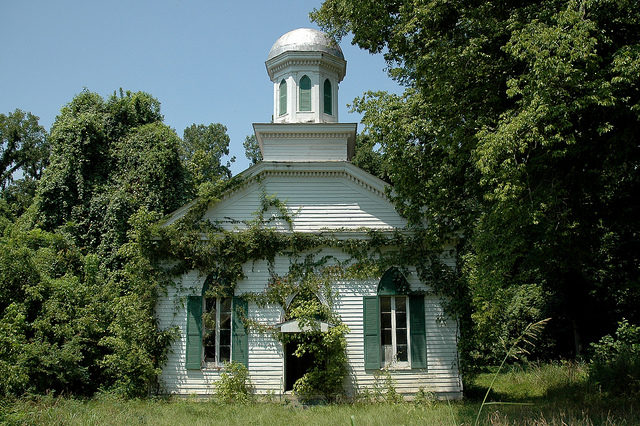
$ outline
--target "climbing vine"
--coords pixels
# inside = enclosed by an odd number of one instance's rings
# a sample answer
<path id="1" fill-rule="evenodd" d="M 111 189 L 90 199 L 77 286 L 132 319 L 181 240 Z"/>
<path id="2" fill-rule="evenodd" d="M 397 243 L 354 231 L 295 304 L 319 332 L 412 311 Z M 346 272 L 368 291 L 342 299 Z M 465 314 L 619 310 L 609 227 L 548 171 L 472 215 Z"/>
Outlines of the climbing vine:
<path id="1" fill-rule="evenodd" d="M 193 203 L 182 217 L 169 226 L 156 226 L 153 247 L 156 257 L 169 260 L 165 274 L 174 278 L 194 268 L 208 275 L 207 296 L 226 296 L 233 294 L 236 284 L 245 277 L 243 267 L 248 262 L 266 261 L 269 271 L 269 280 L 263 292 L 242 294 L 240 297 L 261 307 L 278 306 L 284 314 L 284 320 L 296 320 L 301 328 L 300 333 L 283 333 L 273 324 L 266 324 L 244 315 L 242 319 L 247 328 L 260 333 L 271 333 L 273 337 L 284 344 L 295 343 L 297 348 L 294 354 L 300 357 L 307 353 L 314 353 L 313 366 L 294 384 L 294 391 L 303 396 L 322 396 L 333 399 L 342 393 L 343 382 L 346 375 L 346 334 L 350 331 L 333 309 L 336 296 L 335 283 L 353 280 L 378 279 L 388 269 L 393 266 L 406 275 L 410 266 L 415 268 L 421 280 L 442 294 L 443 283 L 454 282 L 454 273 L 443 263 L 442 254 L 443 241 L 431 239 L 424 227 L 391 231 L 338 229 L 315 233 L 296 232 L 293 228 L 295 214 L 290 211 L 285 202 L 263 190 L 259 207 L 251 220 L 240 221 L 229 218 L 217 220 L 202 219 L 209 207 L 220 200 L 219 196 L 242 186 L 246 183 L 242 178 L 234 178 L 220 186 L 212 186 L 201 191 L 201 197 Z M 276 274 L 275 261 L 278 256 L 289 258 L 289 268 L 286 274 Z M 336 249 L 346 255 L 336 256 L 328 254 Z M 320 328 L 321 322 L 329 325 L 328 331 Z M 224 229 L 224 223 L 233 225 L 233 230 Z"/>

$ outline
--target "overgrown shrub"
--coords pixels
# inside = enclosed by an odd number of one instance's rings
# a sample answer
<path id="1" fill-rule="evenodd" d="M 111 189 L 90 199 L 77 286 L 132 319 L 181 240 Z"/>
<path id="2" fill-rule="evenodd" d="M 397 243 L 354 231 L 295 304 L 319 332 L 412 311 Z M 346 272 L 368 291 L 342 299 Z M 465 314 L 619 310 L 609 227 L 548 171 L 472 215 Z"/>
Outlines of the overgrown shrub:
<path id="1" fill-rule="evenodd" d="M 244 403 L 249 402 L 252 398 L 253 388 L 250 379 L 248 369 L 243 364 L 233 361 L 233 362 L 224 364 L 224 370 L 220 378 L 216 383 L 216 395 L 219 401 L 225 403 Z"/>
<path id="2" fill-rule="evenodd" d="M 372 386 L 363 389 L 356 397 L 359 402 L 372 403 L 384 402 L 393 404 L 403 402 L 404 400 L 402 395 L 397 392 L 396 384 L 388 369 L 387 368 L 374 372 L 374 381 Z M 424 389 L 420 388 L 420 392 L 425 398 Z"/>
<path id="3" fill-rule="evenodd" d="M 320 338 L 313 338 L 300 341 L 295 354 L 314 353 L 314 362 L 312 368 L 293 384 L 295 393 L 304 399 L 309 399 L 321 396 L 331 401 L 335 400 L 344 393 L 344 379 L 347 373 L 346 364 L 346 340 L 345 336 L 349 329 L 345 324 L 340 324 L 323 333 L 318 333 Z"/>
<path id="4" fill-rule="evenodd" d="M 640 394 L 640 327 L 631 324 L 624 318 L 619 324 L 614 337 L 607 335 L 591 345 L 593 354 L 589 369 L 589 377 L 590 381 L 600 387 L 603 391 L 615 394 Z"/>
<path id="5" fill-rule="evenodd" d="M 117 274 L 106 270 L 96 254 L 84 254 L 65 234 L 48 232 L 37 229 L 24 231 L 15 226 L 8 226 L 0 237 L 0 344 L 0 397 L 20 396 L 25 393 L 91 395 L 100 389 L 126 396 L 145 396 L 155 389 L 156 378 L 173 334 L 172 330 L 158 331 L 153 311 L 160 281 L 141 249 L 148 224 L 156 221 L 158 217 L 143 211 L 135 217 L 129 243 L 122 247 L 120 255 L 124 266 Z"/>

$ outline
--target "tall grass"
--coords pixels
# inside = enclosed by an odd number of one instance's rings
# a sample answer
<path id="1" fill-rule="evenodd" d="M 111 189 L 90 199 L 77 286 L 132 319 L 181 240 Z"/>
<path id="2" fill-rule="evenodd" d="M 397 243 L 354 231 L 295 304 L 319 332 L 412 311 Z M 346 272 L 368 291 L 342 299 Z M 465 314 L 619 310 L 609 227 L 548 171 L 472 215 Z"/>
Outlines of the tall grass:
<path id="1" fill-rule="evenodd" d="M 497 377 L 507 360 L 513 357 L 517 359 L 518 356 L 522 354 L 528 354 L 527 346 L 533 346 L 536 339 L 537 340 L 542 330 L 550 318 L 549 318 L 527 325 L 521 335 L 507 348 L 507 345 L 503 342 L 506 352 L 505 356 L 492 379 L 492 380 L 485 394 L 482 402 L 479 408 L 475 421 L 475 425 L 479 424 L 481 414 L 484 407 L 487 403 L 488 396 L 491 391 Z"/>
<path id="2" fill-rule="evenodd" d="M 179 424 L 200 425 L 220 424 L 231 425 L 351 425 L 364 425 L 427 424 L 431 425 L 474 424 L 484 393 L 493 380 L 493 386 L 488 402 L 494 399 L 506 402 L 526 402 L 534 405 L 485 405 L 478 423 L 497 425 L 590 425 L 594 424 L 629 425 L 640 424 L 640 402 L 632 399 L 612 399 L 589 387 L 586 378 L 587 367 L 581 363 L 556 362 L 544 364 L 506 366 L 496 375 L 494 370 L 479 375 L 467 386 L 472 396 L 462 401 L 447 402 L 424 399 L 419 402 L 387 403 L 362 403 L 305 407 L 282 403 L 221 404 L 215 401 L 199 401 L 192 399 L 163 398 L 130 400 L 124 400 L 105 395 L 88 400 L 46 397 L 26 398 L 11 402 L 0 402 L 0 424 L 107 425 L 136 424 L 173 425 Z"/>

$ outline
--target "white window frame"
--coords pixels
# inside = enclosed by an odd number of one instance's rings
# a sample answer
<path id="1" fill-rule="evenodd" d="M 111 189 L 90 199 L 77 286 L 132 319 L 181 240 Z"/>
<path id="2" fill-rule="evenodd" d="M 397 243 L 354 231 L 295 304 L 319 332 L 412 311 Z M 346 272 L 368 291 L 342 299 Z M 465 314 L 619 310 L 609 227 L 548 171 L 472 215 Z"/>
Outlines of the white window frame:
<path id="1" fill-rule="evenodd" d="M 382 295 L 378 298 L 388 297 L 391 301 L 391 323 L 392 347 L 393 355 L 391 360 L 385 359 L 384 352 L 384 345 L 382 343 L 382 336 L 383 332 L 381 316 L 382 318 L 382 303 L 379 301 L 380 334 L 380 358 L 384 368 L 401 369 L 411 369 L 410 315 L 409 298 L 405 295 L 394 295 L 382 296 Z M 407 350 L 407 361 L 397 361 L 397 335 L 396 312 L 396 298 L 405 298 L 406 316 L 406 328 Z"/>
<path id="2" fill-rule="evenodd" d="M 231 297 L 215 297 L 216 302 L 215 335 L 215 360 L 207 359 L 206 354 L 205 336 L 204 329 L 205 325 L 203 321 L 202 356 L 201 358 L 206 366 L 211 367 L 218 367 L 223 366 L 224 362 L 231 362 L 232 355 L 232 345 L 233 337 L 232 339 L 233 317 L 233 302 Z M 220 347 L 221 343 L 220 334 L 220 327 L 221 323 L 220 319 L 222 303 L 222 299 L 228 299 L 230 304 L 229 335 L 229 359 L 225 361 L 220 361 Z M 203 304 L 202 309 L 204 313 L 207 313 L 207 297 L 203 297 Z"/>

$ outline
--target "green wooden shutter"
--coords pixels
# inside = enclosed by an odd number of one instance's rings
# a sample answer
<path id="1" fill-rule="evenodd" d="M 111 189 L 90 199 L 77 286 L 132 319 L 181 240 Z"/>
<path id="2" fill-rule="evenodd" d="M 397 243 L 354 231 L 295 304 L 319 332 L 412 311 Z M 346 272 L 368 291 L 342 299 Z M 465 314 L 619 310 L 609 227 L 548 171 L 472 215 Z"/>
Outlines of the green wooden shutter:
<path id="1" fill-rule="evenodd" d="M 187 301 L 187 325 L 186 348 L 186 369 L 201 369 L 202 343 L 202 296 L 188 296 Z"/>
<path id="2" fill-rule="evenodd" d="M 427 368 L 426 334 L 425 322 L 424 299 L 423 295 L 409 296 L 410 308 L 410 334 L 411 356 L 411 368 Z"/>
<path id="3" fill-rule="evenodd" d="M 329 80 L 330 79 L 326 79 L 324 83 L 324 113 L 331 115 L 332 113 L 332 91 L 331 84 Z"/>
<path id="4" fill-rule="evenodd" d="M 311 111 L 311 82 L 309 77 L 305 75 L 301 78 L 300 82 L 299 99 L 300 104 L 299 109 L 301 111 Z"/>
<path id="5" fill-rule="evenodd" d="M 237 297 L 233 297 L 232 329 L 232 361 L 236 361 L 248 366 L 248 336 L 244 324 L 241 319 L 242 316 L 248 316 L 248 302 Z"/>
<path id="6" fill-rule="evenodd" d="M 379 302 L 377 296 L 365 296 L 363 299 L 363 315 L 364 337 L 364 349 L 365 369 L 379 369 L 381 361 L 380 356 L 380 338 L 379 315 Z"/>
<path id="7" fill-rule="evenodd" d="M 279 87 L 279 115 L 283 115 L 287 113 L 287 84 L 285 80 L 283 79 L 280 84 Z"/>

